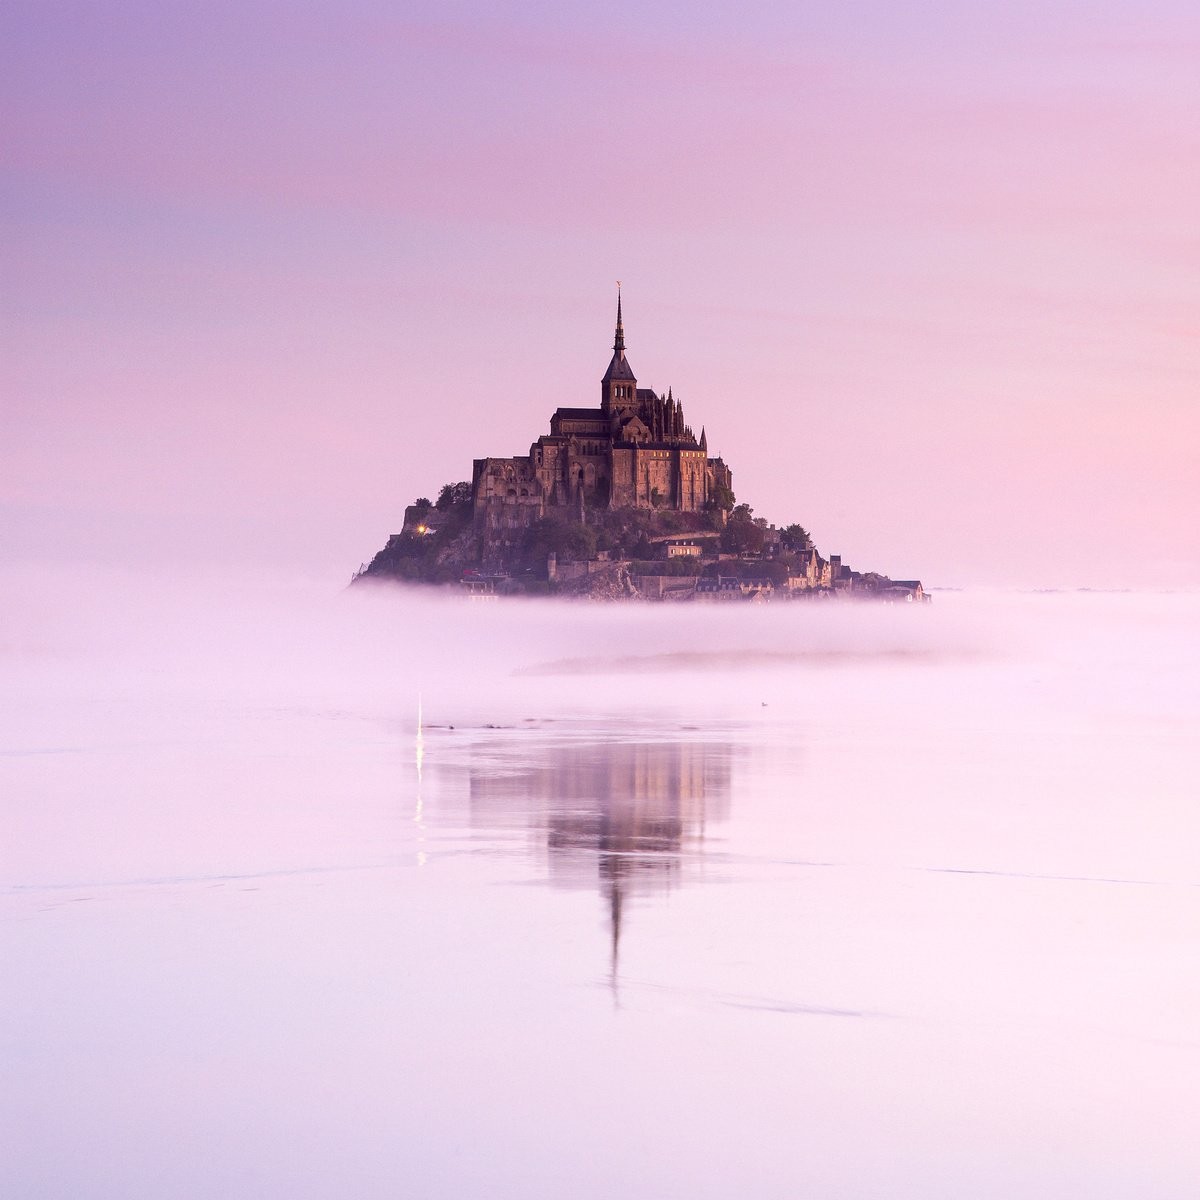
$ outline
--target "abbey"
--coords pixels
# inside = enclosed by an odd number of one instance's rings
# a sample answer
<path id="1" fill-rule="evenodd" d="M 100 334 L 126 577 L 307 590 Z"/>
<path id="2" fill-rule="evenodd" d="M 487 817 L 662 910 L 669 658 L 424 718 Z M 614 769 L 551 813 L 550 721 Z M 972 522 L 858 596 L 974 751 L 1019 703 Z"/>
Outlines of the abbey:
<path id="1" fill-rule="evenodd" d="M 509 594 L 584 596 L 598 600 L 755 601 L 859 595 L 888 601 L 926 600 L 920 580 L 894 581 L 876 572 L 855 572 L 836 555 L 823 558 L 801 524 L 777 527 L 754 515 L 750 504 L 735 502 L 730 469 L 720 457 L 710 457 L 705 432 L 696 437 L 671 389 L 664 395 L 640 386 L 626 354 L 621 297 L 618 291 L 614 344 L 595 408 L 560 407 L 551 415 L 549 432 L 537 438 L 525 456 L 475 459 L 471 480 L 444 484 L 435 503 L 425 496 L 405 507 L 403 526 L 354 578 L 462 586 L 474 599 Z"/>
<path id="2" fill-rule="evenodd" d="M 697 439 L 685 419 L 682 405 L 669 390 L 665 397 L 640 386 L 626 355 L 620 292 L 612 357 L 602 379 L 598 408 L 557 408 L 550 420 L 550 431 L 531 445 L 528 456 L 474 460 L 472 496 L 476 528 L 492 539 L 506 540 L 556 507 L 585 514 L 588 509 L 641 508 L 695 513 L 710 509 L 723 515 L 732 497 L 732 474 L 721 458 L 709 458 L 705 430 Z"/>

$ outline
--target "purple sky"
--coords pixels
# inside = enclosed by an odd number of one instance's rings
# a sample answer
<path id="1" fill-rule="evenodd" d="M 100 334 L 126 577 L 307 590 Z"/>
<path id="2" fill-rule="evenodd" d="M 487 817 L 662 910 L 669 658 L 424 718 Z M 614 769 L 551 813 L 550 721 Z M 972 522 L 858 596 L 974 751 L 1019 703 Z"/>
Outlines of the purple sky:
<path id="1" fill-rule="evenodd" d="M 76 3 L 13 0 L 0 17 L 3 183 L 0 535 L 6 557 L 109 563 L 257 563 L 342 580 L 399 526 L 404 503 L 468 474 L 475 455 L 525 453 L 557 405 L 593 404 L 611 346 L 615 278 L 623 279 L 629 356 L 642 384 L 673 389 L 734 469 L 737 495 L 773 521 L 798 520 L 854 566 L 938 583 L 1200 585 L 1200 11 L 1194 3 L 777 6 L 613 3 L 588 7 L 461 4 Z"/>

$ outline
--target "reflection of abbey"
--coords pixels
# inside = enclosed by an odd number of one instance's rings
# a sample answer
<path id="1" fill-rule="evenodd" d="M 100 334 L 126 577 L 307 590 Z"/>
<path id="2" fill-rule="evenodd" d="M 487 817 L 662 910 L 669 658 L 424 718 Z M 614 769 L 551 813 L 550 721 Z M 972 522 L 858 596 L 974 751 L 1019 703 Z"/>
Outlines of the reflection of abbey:
<path id="1" fill-rule="evenodd" d="M 614 742 L 549 747 L 529 765 L 514 773 L 507 759 L 484 758 L 469 772 L 471 824 L 493 828 L 512 825 L 534 830 L 547 846 L 550 882 L 564 887 L 599 886 L 609 913 L 611 944 L 611 982 L 615 989 L 625 901 L 635 895 L 663 892 L 679 882 L 685 864 L 699 860 L 709 825 L 730 818 L 731 756 L 728 745 L 695 741 L 691 742 Z"/>
<path id="2" fill-rule="evenodd" d="M 620 296 L 612 358 L 601 381 L 601 396 L 598 408 L 558 408 L 551 418 L 550 432 L 539 437 L 525 457 L 475 459 L 472 488 L 476 525 L 493 534 L 524 528 L 553 508 L 572 510 L 638 508 L 697 513 L 713 507 L 718 496 L 732 493 L 731 471 L 720 458 L 709 458 L 705 431 L 696 438 L 671 390 L 664 397 L 639 385 L 626 355 Z"/>

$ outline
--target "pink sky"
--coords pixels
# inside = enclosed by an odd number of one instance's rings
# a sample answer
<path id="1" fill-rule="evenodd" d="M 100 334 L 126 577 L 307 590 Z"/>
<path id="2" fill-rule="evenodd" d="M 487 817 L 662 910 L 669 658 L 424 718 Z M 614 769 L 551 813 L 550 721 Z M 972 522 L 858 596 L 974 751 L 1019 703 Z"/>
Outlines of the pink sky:
<path id="1" fill-rule="evenodd" d="M 1200 11 L 1192 4 L 855 5 L 779 13 L 777 6 L 652 4 L 504 10 L 476 4 L 40 3 L 9 4 L 0 31 L 4 208 L 0 531 L 8 558 L 259 563 L 342 580 L 399 525 L 405 502 L 469 473 L 473 456 L 524 453 L 557 406 L 594 403 L 610 349 L 615 278 L 624 280 L 629 357 L 643 385 L 673 389 L 735 471 L 735 491 L 771 521 L 798 520 L 855 566 L 942 584 L 1200 585 Z"/>

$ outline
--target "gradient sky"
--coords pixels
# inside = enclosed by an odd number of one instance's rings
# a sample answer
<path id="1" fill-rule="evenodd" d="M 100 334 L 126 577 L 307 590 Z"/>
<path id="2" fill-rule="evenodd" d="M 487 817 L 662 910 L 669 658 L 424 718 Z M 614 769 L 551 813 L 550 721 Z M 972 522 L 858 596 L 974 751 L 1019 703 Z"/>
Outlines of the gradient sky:
<path id="1" fill-rule="evenodd" d="M 525 453 L 557 405 L 594 404 L 611 345 L 615 278 L 624 280 L 629 357 L 643 385 L 673 389 L 733 468 L 736 493 L 772 521 L 798 520 L 853 565 L 937 584 L 1200 585 L 1200 8 L 1191 3 L 838 4 L 536 4 L 76 3 L 12 0 L 0 16 L 3 190 L 0 536 L 8 559 L 115 565 L 206 563 L 294 570 L 341 581 L 399 527 L 405 502 L 469 473 L 473 456 Z"/>

